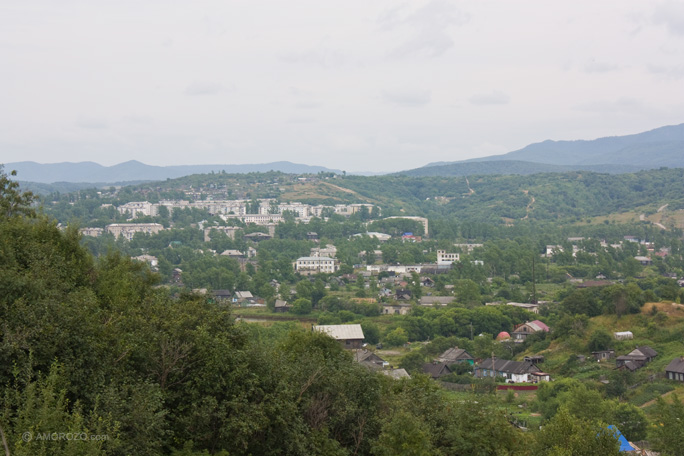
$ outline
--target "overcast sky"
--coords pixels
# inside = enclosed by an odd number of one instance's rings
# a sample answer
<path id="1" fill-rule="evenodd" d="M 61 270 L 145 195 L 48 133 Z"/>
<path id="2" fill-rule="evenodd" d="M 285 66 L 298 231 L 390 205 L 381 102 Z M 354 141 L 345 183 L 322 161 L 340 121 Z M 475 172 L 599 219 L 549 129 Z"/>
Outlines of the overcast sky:
<path id="1" fill-rule="evenodd" d="M 152 165 L 261 163 L 284 160 L 351 171 L 394 171 L 414 168 L 436 161 L 452 161 L 507 152 L 547 139 L 584 139 L 637 133 L 662 126 L 684 123 L 684 2 L 631 0 L 517 1 L 399 1 L 147 0 L 0 0 L 0 163 L 30 160 L 43 163 L 90 161 L 111 165 L 133 159 Z"/>

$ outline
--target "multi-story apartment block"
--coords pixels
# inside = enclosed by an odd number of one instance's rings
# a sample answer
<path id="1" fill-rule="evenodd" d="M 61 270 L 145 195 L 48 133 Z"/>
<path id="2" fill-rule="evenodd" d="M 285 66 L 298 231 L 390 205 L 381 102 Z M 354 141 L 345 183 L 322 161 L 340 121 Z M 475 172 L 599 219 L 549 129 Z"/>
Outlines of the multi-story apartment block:
<path id="1" fill-rule="evenodd" d="M 293 265 L 296 272 L 298 272 L 303 275 L 307 275 L 321 273 L 333 273 L 339 270 L 340 266 L 338 260 L 332 258 L 319 256 L 321 257 L 299 257 Z"/>
<path id="2" fill-rule="evenodd" d="M 460 260 L 460 255 L 457 253 L 448 253 L 444 250 L 437 250 L 437 265 L 449 265 Z"/>
<path id="3" fill-rule="evenodd" d="M 105 232 L 113 234 L 117 239 L 120 235 L 129 240 L 133 238 L 134 234 L 140 232 L 150 234 L 156 234 L 164 229 L 162 225 L 157 223 L 134 223 L 130 224 L 110 224 L 105 227 Z"/>
<path id="4" fill-rule="evenodd" d="M 156 216 L 158 212 L 158 205 L 154 204 L 145 201 L 143 202 L 130 202 L 118 207 L 117 210 L 120 214 L 124 215 L 128 213 L 130 219 L 136 218 L 140 213 L 144 216 Z"/>

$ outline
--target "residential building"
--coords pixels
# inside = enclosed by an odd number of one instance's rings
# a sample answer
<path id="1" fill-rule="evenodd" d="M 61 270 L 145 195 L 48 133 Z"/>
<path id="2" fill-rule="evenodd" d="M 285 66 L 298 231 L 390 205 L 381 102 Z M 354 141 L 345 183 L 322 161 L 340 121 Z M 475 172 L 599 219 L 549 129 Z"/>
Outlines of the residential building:
<path id="1" fill-rule="evenodd" d="M 278 298 L 275 302 L 274 307 L 274 311 L 276 312 L 283 313 L 287 312 L 291 309 L 291 305 L 289 305 L 287 301 L 279 299 Z"/>
<path id="2" fill-rule="evenodd" d="M 448 253 L 444 250 L 437 250 L 437 265 L 440 266 L 446 265 L 450 265 L 454 263 L 460 261 L 460 253 Z"/>
<path id="3" fill-rule="evenodd" d="M 501 376 L 510 381 L 516 383 L 549 381 L 549 376 L 543 372 L 534 364 L 530 362 L 522 362 L 493 358 L 487 358 L 480 363 L 474 370 L 474 375 L 478 378 L 484 378 L 488 377 Z"/>
<path id="4" fill-rule="evenodd" d="M 638 347 L 634 350 L 626 355 L 620 356 L 616 358 L 616 368 L 626 368 L 632 371 L 637 370 L 653 360 L 657 357 L 657 352 L 646 345 L 641 347 Z"/>
<path id="5" fill-rule="evenodd" d="M 79 229 L 79 233 L 84 236 L 98 237 L 102 235 L 104 233 L 104 229 L 102 228 L 98 228 L 86 227 L 88 228 L 83 228 Z"/>
<path id="6" fill-rule="evenodd" d="M 598 363 L 599 362 L 606 361 L 610 359 L 615 357 L 615 350 L 613 349 L 606 349 L 608 350 L 593 351 L 592 354 Z"/>
<path id="7" fill-rule="evenodd" d="M 389 365 L 390 364 L 375 353 L 366 349 L 354 350 L 354 361 L 355 361 L 371 370 L 380 370 Z"/>
<path id="8" fill-rule="evenodd" d="M 677 381 L 684 382 L 684 356 L 680 356 L 672 360 L 665 369 L 665 374 L 668 379 Z"/>
<path id="9" fill-rule="evenodd" d="M 362 329 L 360 324 L 351 324 L 347 325 L 313 325 L 311 330 L 327 334 L 334 339 L 339 341 L 346 349 L 358 349 L 362 347 L 364 337 Z"/>
<path id="10" fill-rule="evenodd" d="M 431 378 L 436 379 L 442 377 L 451 373 L 452 371 L 446 363 L 435 361 L 431 363 L 427 363 L 423 364 L 422 369 L 423 372 L 431 376 Z"/>
<path id="11" fill-rule="evenodd" d="M 473 365 L 474 363 L 474 359 L 465 349 L 461 349 L 457 347 L 454 347 L 447 350 L 440 355 L 438 359 L 441 362 L 448 364 L 454 364 L 463 362 L 467 362 L 468 364 Z"/>
<path id="12" fill-rule="evenodd" d="M 424 296 L 420 298 L 420 305 L 427 306 L 445 306 L 455 301 L 455 296 Z"/>
<path id="13" fill-rule="evenodd" d="M 320 273 L 334 273 L 340 270 L 339 261 L 333 258 L 322 256 L 312 256 L 310 257 L 299 257 L 293 265 L 295 270 L 295 271 L 303 275 L 308 275 Z"/>
<path id="14" fill-rule="evenodd" d="M 535 321 L 525 323 L 517 326 L 516 327 L 512 334 L 512 338 L 516 341 L 522 342 L 531 334 L 542 331 L 545 332 L 549 332 L 550 328 L 545 324 L 538 320 L 533 320 Z"/>
<path id="15" fill-rule="evenodd" d="M 139 216 L 154 216 L 158 215 L 158 205 L 153 204 L 146 201 L 141 202 L 130 202 L 120 206 L 116 208 L 118 212 L 123 215 L 128 214 L 130 220 Z"/>
<path id="16" fill-rule="evenodd" d="M 131 240 L 135 233 L 156 234 L 163 230 L 164 228 L 161 224 L 155 223 L 142 223 L 120 224 L 109 224 L 105 228 L 105 232 L 113 234 L 115 238 L 122 236 L 127 240 Z"/>
<path id="17" fill-rule="evenodd" d="M 406 315 L 410 313 L 411 309 L 411 304 L 394 303 L 396 304 L 383 304 L 383 308 L 382 313 L 388 315 Z"/>
<path id="18" fill-rule="evenodd" d="M 238 230 L 244 229 L 240 227 L 226 226 L 213 226 L 204 229 L 204 241 L 208 243 L 211 239 L 211 234 L 212 230 L 219 232 L 225 233 L 230 239 L 235 239 L 235 235 Z"/>
<path id="19" fill-rule="evenodd" d="M 324 247 L 314 247 L 310 249 L 310 257 L 325 257 L 334 258 L 336 257 L 337 249 L 334 245 L 328 244 Z"/>

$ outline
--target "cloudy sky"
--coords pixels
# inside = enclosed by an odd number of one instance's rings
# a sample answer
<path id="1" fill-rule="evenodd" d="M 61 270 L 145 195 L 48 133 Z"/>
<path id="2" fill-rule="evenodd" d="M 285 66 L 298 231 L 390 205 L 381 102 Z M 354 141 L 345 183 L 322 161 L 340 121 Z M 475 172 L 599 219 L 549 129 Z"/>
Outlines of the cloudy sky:
<path id="1" fill-rule="evenodd" d="M 684 122 L 684 2 L 632 0 L 585 1 L 435 0 L 390 1 L 250 0 L 0 0 L 0 163 L 30 160 L 43 163 L 90 161 L 111 165 L 133 159 L 152 165 L 261 163 L 283 160 L 352 171 L 394 171 L 413 168 L 437 161 L 452 161 L 507 152 L 547 139 L 585 139 L 634 133 Z"/>

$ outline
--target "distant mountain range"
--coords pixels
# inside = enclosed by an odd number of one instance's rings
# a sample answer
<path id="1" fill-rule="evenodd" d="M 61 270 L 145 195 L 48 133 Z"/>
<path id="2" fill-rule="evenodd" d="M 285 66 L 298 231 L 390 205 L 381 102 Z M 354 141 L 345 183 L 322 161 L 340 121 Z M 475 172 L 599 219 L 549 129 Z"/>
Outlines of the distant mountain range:
<path id="1" fill-rule="evenodd" d="M 214 172 L 241 173 L 278 171 L 294 174 L 315 174 L 322 171 L 340 173 L 341 171 L 318 166 L 312 166 L 285 161 L 262 164 L 238 165 L 194 165 L 172 166 L 152 166 L 134 160 L 111 166 L 103 166 L 93 162 L 41 164 L 32 161 L 9 163 L 5 164 L 5 171 L 17 170 L 17 179 L 23 182 L 46 183 L 55 183 L 59 182 L 104 184 L 117 182 L 119 183 L 135 181 L 156 181 L 196 174 L 201 174 Z"/>
<path id="2" fill-rule="evenodd" d="M 617 173 L 632 172 L 645 169 L 656 169 L 661 167 L 684 168 L 684 124 L 668 126 L 633 135 L 601 138 L 593 140 L 559 141 L 546 141 L 529 145 L 522 149 L 503 154 L 461 161 L 431 163 L 423 167 L 399 173 L 414 176 L 445 176 L 483 174 L 532 174 L 542 172 L 563 172 L 575 170 L 584 170 L 608 173 Z"/>
<path id="3" fill-rule="evenodd" d="M 637 134 L 588 140 L 564 141 L 546 141 L 529 145 L 522 149 L 503 154 L 461 161 L 431 163 L 420 168 L 396 173 L 412 176 L 449 176 L 503 174 L 518 174 L 522 175 L 582 170 L 616 174 L 663 167 L 684 168 L 684 124 L 668 126 Z M 31 162 L 6 163 L 5 171 L 16 170 L 18 180 L 24 183 L 44 184 L 61 183 L 102 186 L 114 183 L 125 183 L 163 180 L 191 175 L 215 172 L 240 173 L 278 171 L 294 174 L 315 174 L 322 171 L 342 173 L 338 170 L 283 161 L 263 164 L 239 165 L 210 165 L 150 166 L 134 160 L 108 167 L 93 162 L 42 164 Z M 365 175 L 383 173 L 355 173 Z M 74 186 L 65 184 L 65 189 Z"/>

